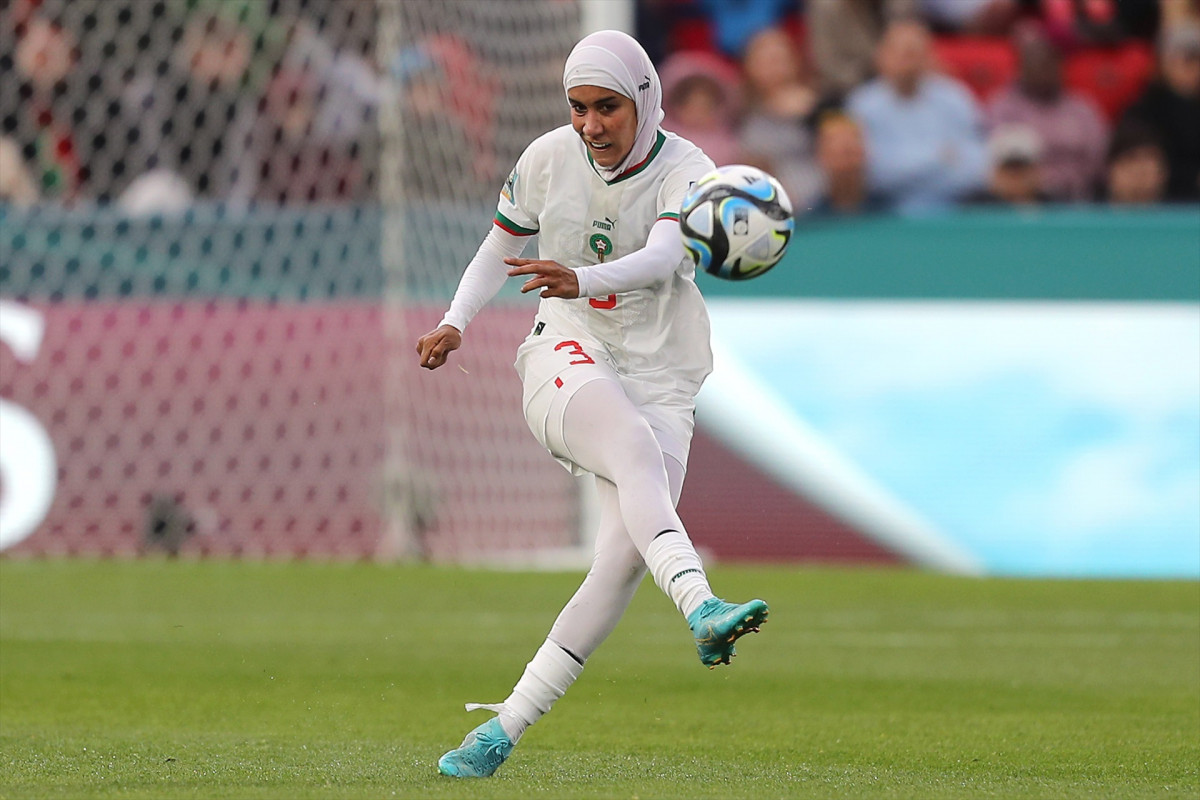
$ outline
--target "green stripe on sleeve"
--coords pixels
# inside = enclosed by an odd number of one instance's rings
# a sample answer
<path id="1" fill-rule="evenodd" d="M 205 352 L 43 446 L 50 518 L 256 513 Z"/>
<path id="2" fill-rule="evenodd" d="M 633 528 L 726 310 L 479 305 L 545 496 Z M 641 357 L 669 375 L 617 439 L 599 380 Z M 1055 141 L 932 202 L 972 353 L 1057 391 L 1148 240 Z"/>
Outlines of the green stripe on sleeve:
<path id="1" fill-rule="evenodd" d="M 527 228 L 516 223 L 506 217 L 497 210 L 494 220 L 495 223 L 510 233 L 515 235 L 526 236 L 538 233 L 538 228 Z"/>

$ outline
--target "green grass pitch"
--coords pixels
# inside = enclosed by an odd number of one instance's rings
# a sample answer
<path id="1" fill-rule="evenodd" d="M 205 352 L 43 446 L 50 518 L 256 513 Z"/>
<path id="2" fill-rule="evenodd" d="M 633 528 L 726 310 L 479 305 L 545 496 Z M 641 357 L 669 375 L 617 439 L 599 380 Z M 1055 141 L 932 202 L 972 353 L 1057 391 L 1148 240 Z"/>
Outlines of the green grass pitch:
<path id="1" fill-rule="evenodd" d="M 465 714 L 462 703 L 502 701 L 581 576 L 574 573 L 504 573 L 423 567 L 303 563 L 0 561 L 0 798 L 591 798 L 1195 798 L 1200 795 L 1200 583 L 963 579 L 909 571 L 722 567 L 712 570 L 714 587 L 732 599 L 761 595 L 772 604 L 771 618 L 760 635 L 744 638 L 732 667 L 710 671 L 699 665 L 684 622 L 649 581 L 572 691 L 525 738 L 493 779 L 459 782 L 436 775 L 435 761 L 488 713 Z"/>

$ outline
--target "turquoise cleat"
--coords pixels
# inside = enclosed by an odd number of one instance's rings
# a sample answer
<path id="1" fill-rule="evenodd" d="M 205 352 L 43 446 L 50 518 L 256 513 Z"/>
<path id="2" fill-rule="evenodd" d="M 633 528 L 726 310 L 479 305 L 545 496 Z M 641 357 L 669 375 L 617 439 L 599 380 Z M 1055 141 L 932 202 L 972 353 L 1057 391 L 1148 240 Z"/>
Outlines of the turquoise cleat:
<path id="1" fill-rule="evenodd" d="M 720 664 L 729 664 L 735 653 L 734 642 L 743 635 L 750 632 L 757 632 L 767 619 L 769 611 L 766 603 L 759 598 L 740 605 L 731 604 L 714 597 L 707 600 L 688 617 L 688 622 L 694 636 L 701 662 L 711 669 Z"/>
<path id="2" fill-rule="evenodd" d="M 468 733 L 460 747 L 445 754 L 439 759 L 438 768 L 441 774 L 453 777 L 489 777 L 500 767 L 512 752 L 514 745 L 502 728 L 498 718 L 493 718 Z"/>

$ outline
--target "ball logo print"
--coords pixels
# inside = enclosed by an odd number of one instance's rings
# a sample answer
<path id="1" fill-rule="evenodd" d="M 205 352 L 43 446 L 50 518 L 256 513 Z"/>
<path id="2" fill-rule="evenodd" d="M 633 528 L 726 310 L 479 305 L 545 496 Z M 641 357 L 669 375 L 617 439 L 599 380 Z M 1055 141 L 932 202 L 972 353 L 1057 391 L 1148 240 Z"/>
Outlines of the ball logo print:
<path id="1" fill-rule="evenodd" d="M 732 233 L 736 236 L 746 236 L 749 232 L 749 209 L 745 207 L 739 207 L 734 209 L 734 224 Z"/>
<path id="2" fill-rule="evenodd" d="M 732 165 L 719 168 L 701 178 L 690 188 L 683 201 L 680 214 L 681 233 L 686 250 L 699 268 L 712 275 L 729 280 L 743 280 L 763 275 L 780 261 L 786 250 L 795 227 L 790 200 L 776 179 L 763 171 L 747 165 Z"/>

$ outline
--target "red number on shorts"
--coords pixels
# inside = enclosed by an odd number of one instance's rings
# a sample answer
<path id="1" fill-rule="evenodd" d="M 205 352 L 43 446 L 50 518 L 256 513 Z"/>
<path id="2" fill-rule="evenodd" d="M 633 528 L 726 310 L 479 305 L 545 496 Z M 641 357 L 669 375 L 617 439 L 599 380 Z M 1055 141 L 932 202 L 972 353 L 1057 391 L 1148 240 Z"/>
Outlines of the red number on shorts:
<path id="1" fill-rule="evenodd" d="M 579 356 L 580 358 L 569 362 L 570 365 L 594 364 L 593 359 L 584 352 L 578 342 L 571 340 L 566 340 L 557 344 L 554 349 L 557 351 L 569 347 L 568 355 Z"/>
<path id="2" fill-rule="evenodd" d="M 589 299 L 589 304 L 594 308 L 602 310 L 614 309 L 617 303 L 617 298 L 616 294 L 611 294 L 604 298 L 593 298 Z"/>

